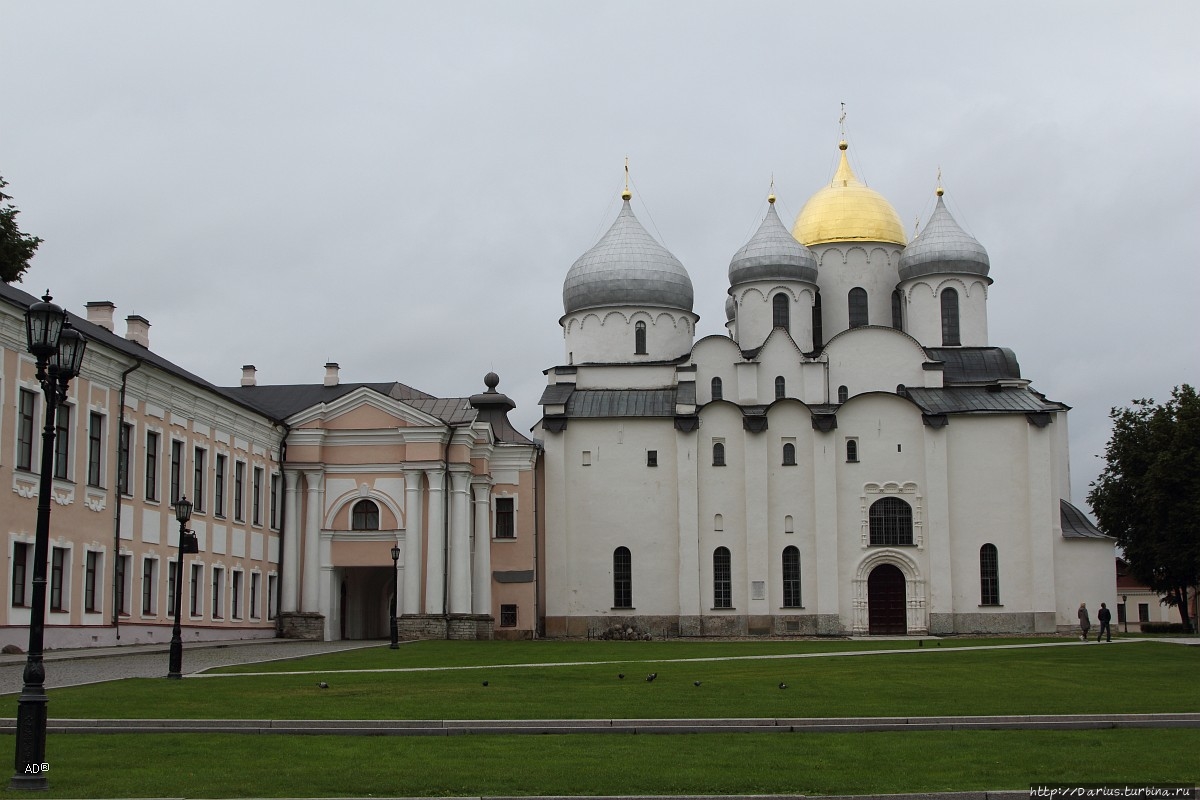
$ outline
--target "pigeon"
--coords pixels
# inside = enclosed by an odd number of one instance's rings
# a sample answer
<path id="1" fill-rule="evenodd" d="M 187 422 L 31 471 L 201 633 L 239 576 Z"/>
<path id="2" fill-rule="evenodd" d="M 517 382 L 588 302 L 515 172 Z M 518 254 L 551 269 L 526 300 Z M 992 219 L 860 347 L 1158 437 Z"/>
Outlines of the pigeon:
<path id="1" fill-rule="evenodd" d="M 701 681 L 697 680 L 695 681 L 694 681 L 693 685 L 697 687 L 701 686 Z"/>
<path id="2" fill-rule="evenodd" d="M 623 673 L 619 673 L 618 676 L 618 678 L 622 680 L 625 678 L 625 674 Z"/>
<path id="3" fill-rule="evenodd" d="M 482 687 L 487 687 L 489 684 L 490 683 L 486 680 L 482 681 Z"/>
<path id="4" fill-rule="evenodd" d="M 778 686 L 778 688 L 782 690 L 788 688 L 786 683 L 782 682 L 780 682 Z"/>
<path id="5" fill-rule="evenodd" d="M 657 673 L 655 672 L 656 673 L 651 673 L 647 675 L 646 680 L 647 682 L 651 682 L 655 680 L 657 677 Z"/>
<path id="6" fill-rule="evenodd" d="M 330 688 L 327 682 L 321 681 L 316 684 L 319 688 L 324 689 Z"/>

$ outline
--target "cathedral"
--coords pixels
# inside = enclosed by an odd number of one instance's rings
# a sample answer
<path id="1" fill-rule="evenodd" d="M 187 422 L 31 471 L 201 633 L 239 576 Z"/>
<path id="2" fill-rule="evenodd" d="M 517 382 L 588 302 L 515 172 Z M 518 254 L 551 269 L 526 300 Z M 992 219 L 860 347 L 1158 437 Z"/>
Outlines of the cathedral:
<path id="1" fill-rule="evenodd" d="M 549 370 L 536 436 L 545 443 L 544 628 L 548 635 L 581 635 L 619 624 L 666 636 L 1048 633 L 1074 625 L 1077 604 L 1085 599 L 1114 601 L 1113 543 L 1069 503 L 1067 406 L 1039 394 L 1022 374 L 1015 353 L 988 341 L 987 304 L 991 267 L 986 249 L 955 221 L 938 187 L 936 209 L 911 242 L 890 202 L 855 178 L 843 140 L 837 173 L 806 202 L 790 230 L 779 217 L 772 196 L 762 225 L 729 261 L 725 333 L 697 338 L 692 284 L 686 268 L 645 230 L 632 211 L 628 188 L 613 226 L 566 273 L 563 287 L 565 362 Z"/>

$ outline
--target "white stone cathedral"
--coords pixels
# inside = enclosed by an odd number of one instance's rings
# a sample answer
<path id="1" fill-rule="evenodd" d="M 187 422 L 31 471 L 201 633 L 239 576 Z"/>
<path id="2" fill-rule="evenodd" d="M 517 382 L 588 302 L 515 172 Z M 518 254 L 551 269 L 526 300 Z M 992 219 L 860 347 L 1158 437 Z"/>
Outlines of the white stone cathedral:
<path id="1" fill-rule="evenodd" d="M 1069 503 L 1067 407 L 1032 390 L 1012 351 L 988 343 L 989 255 L 953 218 L 941 198 L 921 233 L 907 243 L 898 215 L 886 199 L 854 177 L 843 144 L 838 172 L 805 204 L 789 234 L 771 203 L 761 227 L 730 262 L 726 333 L 697 339 L 692 285 L 685 267 L 644 229 L 631 210 L 629 194 L 609 231 L 569 269 L 563 285 L 565 364 L 549 370 L 538 433 L 545 445 L 544 624 L 547 635 L 578 635 L 620 623 L 667 635 L 1032 633 L 1071 628 L 1080 601 L 1116 603 L 1112 543 Z"/>

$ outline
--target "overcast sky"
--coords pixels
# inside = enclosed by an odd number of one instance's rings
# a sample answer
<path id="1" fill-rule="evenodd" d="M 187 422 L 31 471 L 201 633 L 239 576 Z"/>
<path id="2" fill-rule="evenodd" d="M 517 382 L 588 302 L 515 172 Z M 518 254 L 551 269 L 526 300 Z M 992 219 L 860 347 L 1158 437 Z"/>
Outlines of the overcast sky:
<path id="1" fill-rule="evenodd" d="M 1137 397 L 1167 398 L 1172 385 L 1200 382 L 1200 157 L 1200 2 L 875 3 L 527 2 L 0 2 L 0 165 L 24 231 L 46 239 L 20 287 L 82 313 L 87 301 L 112 300 L 121 333 L 129 313 L 149 318 L 152 349 L 218 385 L 237 385 L 243 364 L 256 364 L 260 383 L 316 383 L 333 360 L 347 382 L 399 380 L 441 397 L 475 394 L 491 369 L 518 406 L 511 418 L 524 431 L 536 422 L 544 369 L 563 362 L 561 286 L 569 266 L 612 224 L 629 157 L 636 215 L 690 270 L 701 335 L 722 333 L 728 262 L 761 222 L 771 178 L 788 222 L 835 170 L 842 102 L 855 172 L 892 202 L 909 232 L 932 211 L 939 166 L 952 214 L 988 249 L 991 259 L 990 344 L 1012 348 L 1035 389 L 1071 406 L 1072 498 L 1081 506 L 1109 433 L 1108 409 Z"/>

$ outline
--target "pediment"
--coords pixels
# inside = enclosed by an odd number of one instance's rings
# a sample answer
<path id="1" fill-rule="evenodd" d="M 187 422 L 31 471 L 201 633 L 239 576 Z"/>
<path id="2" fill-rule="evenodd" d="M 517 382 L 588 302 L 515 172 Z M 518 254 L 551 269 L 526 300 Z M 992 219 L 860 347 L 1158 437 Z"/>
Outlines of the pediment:
<path id="1" fill-rule="evenodd" d="M 421 427 L 440 426 L 444 424 L 441 420 L 416 409 L 402 401 L 380 393 L 370 388 L 362 387 L 331 402 L 316 405 L 292 415 L 286 422 L 293 428 L 319 427 L 336 430 L 374 430 L 412 426 Z"/>

